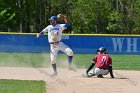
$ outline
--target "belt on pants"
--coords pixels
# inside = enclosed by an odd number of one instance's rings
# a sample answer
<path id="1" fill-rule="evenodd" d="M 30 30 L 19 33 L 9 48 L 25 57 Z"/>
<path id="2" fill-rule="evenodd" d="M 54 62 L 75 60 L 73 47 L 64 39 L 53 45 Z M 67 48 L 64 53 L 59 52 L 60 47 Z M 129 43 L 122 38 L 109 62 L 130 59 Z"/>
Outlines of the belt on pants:
<path id="1" fill-rule="evenodd" d="M 107 70 L 107 68 L 98 68 L 100 69 Z"/>
<path id="2" fill-rule="evenodd" d="M 56 42 L 50 42 L 50 44 L 57 44 L 62 41 L 58 41 Z"/>

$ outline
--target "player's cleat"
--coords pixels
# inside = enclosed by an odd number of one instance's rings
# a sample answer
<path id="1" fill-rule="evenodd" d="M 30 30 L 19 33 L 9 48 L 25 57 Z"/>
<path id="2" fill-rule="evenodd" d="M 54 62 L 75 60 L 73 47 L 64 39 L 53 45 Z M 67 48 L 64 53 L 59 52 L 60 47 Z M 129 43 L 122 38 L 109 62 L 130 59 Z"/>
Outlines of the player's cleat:
<path id="1" fill-rule="evenodd" d="M 49 76 L 53 77 L 57 76 L 57 72 L 55 72 Z"/>
<path id="2" fill-rule="evenodd" d="M 103 78 L 103 76 L 101 74 L 96 77 L 100 78 Z"/>
<path id="3" fill-rule="evenodd" d="M 87 74 L 86 73 L 86 77 L 89 77 L 87 78 L 95 76 L 95 74 L 91 73 Z"/>
<path id="4" fill-rule="evenodd" d="M 92 75 L 86 75 L 87 79 L 88 78 L 92 77 Z"/>
<path id="5" fill-rule="evenodd" d="M 78 71 L 72 67 L 68 67 L 68 70 L 73 71 Z"/>

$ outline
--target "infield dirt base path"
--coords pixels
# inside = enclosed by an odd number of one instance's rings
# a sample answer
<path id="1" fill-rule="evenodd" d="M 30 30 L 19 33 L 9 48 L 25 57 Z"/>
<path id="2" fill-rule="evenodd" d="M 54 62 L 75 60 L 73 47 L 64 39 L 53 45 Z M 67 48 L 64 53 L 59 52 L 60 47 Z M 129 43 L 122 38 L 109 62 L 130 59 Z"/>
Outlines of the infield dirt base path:
<path id="1" fill-rule="evenodd" d="M 58 76 L 56 77 L 51 77 L 50 74 L 52 73 L 52 69 L 50 68 L 22 68 L 4 67 L 0 67 L 0 79 L 9 79 L 28 80 L 44 80 L 46 83 L 46 93 L 139 93 L 140 91 L 140 71 L 128 71 L 116 70 L 114 71 L 115 79 L 111 79 L 109 75 L 108 75 L 103 78 L 95 78 L 97 77 L 90 78 L 86 78 L 82 75 L 85 73 L 85 69 L 77 69 L 77 71 L 70 71 L 66 69 L 58 68 Z"/>

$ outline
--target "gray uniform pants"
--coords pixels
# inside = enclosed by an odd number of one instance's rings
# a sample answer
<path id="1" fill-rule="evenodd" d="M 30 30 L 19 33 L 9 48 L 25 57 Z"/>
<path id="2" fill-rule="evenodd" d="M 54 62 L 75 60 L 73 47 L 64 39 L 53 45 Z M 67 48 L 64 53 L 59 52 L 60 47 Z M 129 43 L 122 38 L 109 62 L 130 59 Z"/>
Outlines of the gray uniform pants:
<path id="1" fill-rule="evenodd" d="M 103 75 L 107 75 L 109 73 L 108 69 L 103 70 L 105 69 L 95 68 L 94 73 L 96 75 L 101 75 L 99 74 Z"/>

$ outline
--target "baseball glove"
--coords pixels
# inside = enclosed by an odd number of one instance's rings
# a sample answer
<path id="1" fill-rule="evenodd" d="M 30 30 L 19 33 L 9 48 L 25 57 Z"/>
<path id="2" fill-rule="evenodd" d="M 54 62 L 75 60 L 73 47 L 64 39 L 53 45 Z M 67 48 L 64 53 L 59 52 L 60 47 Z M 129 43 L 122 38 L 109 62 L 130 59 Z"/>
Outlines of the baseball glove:
<path id="1" fill-rule="evenodd" d="M 62 20 L 64 20 L 68 18 L 66 16 L 62 14 L 58 14 L 57 17 L 58 18 Z"/>

